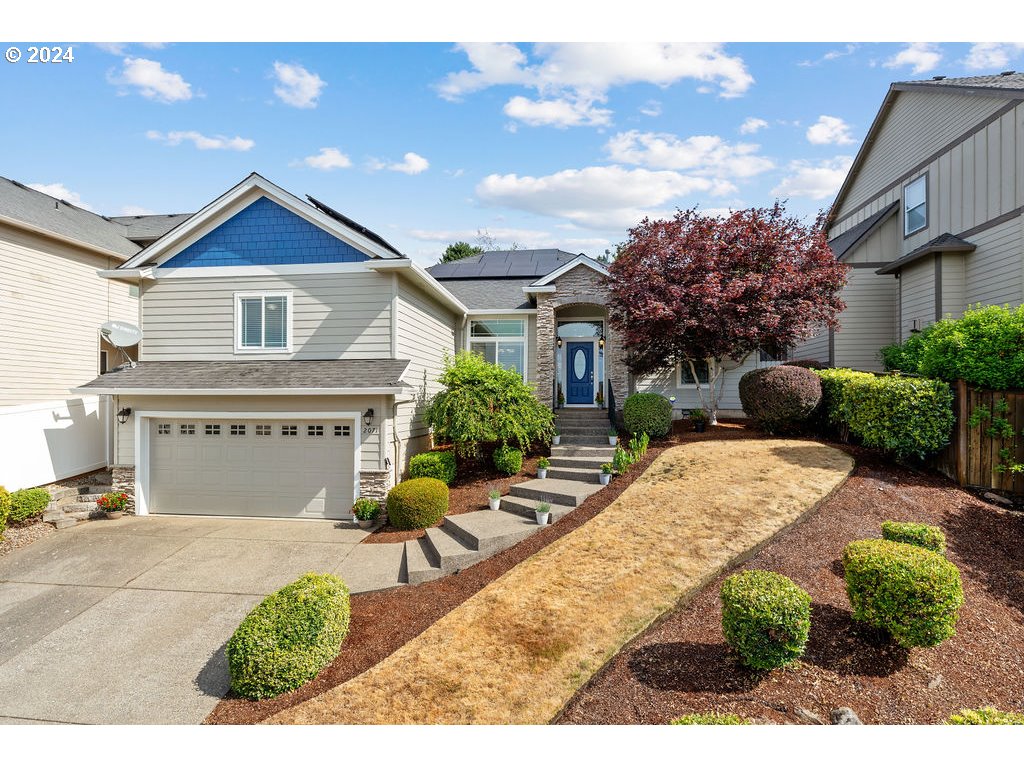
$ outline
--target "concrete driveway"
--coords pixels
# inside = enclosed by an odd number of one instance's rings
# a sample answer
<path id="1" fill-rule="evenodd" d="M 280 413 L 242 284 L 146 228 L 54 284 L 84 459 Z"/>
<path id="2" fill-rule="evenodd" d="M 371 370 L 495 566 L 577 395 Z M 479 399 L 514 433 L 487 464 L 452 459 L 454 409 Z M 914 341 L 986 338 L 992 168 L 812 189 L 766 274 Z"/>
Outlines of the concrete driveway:
<path id="1" fill-rule="evenodd" d="M 114 521 L 97 521 L 62 531 L 0 558 L 0 722 L 123 723 L 200 723 L 230 686 L 223 646 L 246 613 L 266 595 L 308 571 L 338 573 L 355 592 L 399 584 L 402 545 L 357 545 L 367 534 L 350 523 L 170 517 L 127 517 Z"/>

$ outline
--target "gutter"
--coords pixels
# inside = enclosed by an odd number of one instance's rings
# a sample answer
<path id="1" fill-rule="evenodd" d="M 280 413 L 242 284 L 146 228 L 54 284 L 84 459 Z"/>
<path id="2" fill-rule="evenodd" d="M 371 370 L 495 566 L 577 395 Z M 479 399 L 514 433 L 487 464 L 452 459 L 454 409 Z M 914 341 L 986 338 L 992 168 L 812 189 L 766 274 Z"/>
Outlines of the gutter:
<path id="1" fill-rule="evenodd" d="M 320 388 L 215 388 L 211 389 L 189 388 L 169 388 L 121 387 L 113 386 L 107 387 L 94 386 L 71 388 L 74 394 L 109 394 L 113 395 L 156 396 L 310 396 L 314 395 L 335 396 L 364 395 L 393 395 L 405 393 L 409 388 L 404 386 L 384 387 Z"/>
<path id="2" fill-rule="evenodd" d="M 97 253 L 107 257 L 116 259 L 122 263 L 134 257 L 120 253 L 70 237 L 62 235 L 46 229 L 29 224 L 25 222 L 2 215 L 0 215 L 0 222 L 22 230 L 34 233 Z"/>

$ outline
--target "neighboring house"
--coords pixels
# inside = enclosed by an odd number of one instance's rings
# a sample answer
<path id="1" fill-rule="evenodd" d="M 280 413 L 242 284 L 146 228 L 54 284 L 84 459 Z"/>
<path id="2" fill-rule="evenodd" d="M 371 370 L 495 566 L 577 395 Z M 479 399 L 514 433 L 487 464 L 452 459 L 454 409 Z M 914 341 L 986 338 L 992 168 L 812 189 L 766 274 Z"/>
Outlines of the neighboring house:
<path id="1" fill-rule="evenodd" d="M 843 295 L 848 306 L 840 317 L 840 330 L 821 333 L 795 350 L 794 356 L 817 359 L 838 366 L 881 371 L 880 347 L 902 340 L 945 316 L 959 317 L 970 304 L 1024 304 L 1024 74 L 1007 72 L 997 75 L 893 83 L 832 206 L 828 220 L 830 243 L 837 257 L 852 268 Z"/>
<path id="2" fill-rule="evenodd" d="M 115 267 L 139 251 L 141 245 L 185 217 L 133 217 L 110 220 L 0 176 L 0 324 L 5 358 L 0 369 L 0 484 L 10 489 L 39 485 L 106 466 L 109 462 L 109 435 L 108 398 L 98 395 L 74 395 L 71 389 L 120 361 L 119 354 L 100 337 L 99 326 L 108 320 L 137 321 L 137 294 L 130 285 L 102 279 L 97 271 Z M 149 223 L 143 236 L 133 231 L 144 221 Z"/>

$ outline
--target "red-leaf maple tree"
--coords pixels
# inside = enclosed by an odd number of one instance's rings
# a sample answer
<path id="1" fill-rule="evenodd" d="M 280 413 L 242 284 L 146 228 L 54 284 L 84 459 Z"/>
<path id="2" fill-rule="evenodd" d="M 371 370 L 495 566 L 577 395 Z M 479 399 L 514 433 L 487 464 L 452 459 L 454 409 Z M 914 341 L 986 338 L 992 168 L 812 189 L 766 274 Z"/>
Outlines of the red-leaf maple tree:
<path id="1" fill-rule="evenodd" d="M 678 211 L 672 219 L 645 220 L 629 231 L 628 239 L 609 269 L 609 312 L 626 354 L 626 364 L 636 376 L 679 364 L 689 366 L 701 403 L 715 424 L 724 368 L 733 367 L 758 349 L 786 349 L 807 338 L 823 326 L 835 329 L 838 315 L 846 306 L 839 296 L 846 279 L 847 267 L 837 261 L 828 244 L 822 216 L 810 227 L 788 215 L 778 201 L 772 207 L 738 210 L 723 218 L 699 213 L 696 209 Z M 708 371 L 707 394 L 698 377 L 696 364 L 706 360 Z"/>

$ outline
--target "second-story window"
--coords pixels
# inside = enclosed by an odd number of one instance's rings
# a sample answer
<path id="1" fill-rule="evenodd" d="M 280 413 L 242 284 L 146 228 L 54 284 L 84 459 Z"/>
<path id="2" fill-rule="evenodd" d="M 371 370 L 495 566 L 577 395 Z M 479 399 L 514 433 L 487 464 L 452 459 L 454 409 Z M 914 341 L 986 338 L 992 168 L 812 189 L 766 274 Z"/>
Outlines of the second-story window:
<path id="1" fill-rule="evenodd" d="M 905 236 L 923 229 L 927 226 L 927 176 L 921 176 L 904 186 L 904 232 Z"/>
<path id="2" fill-rule="evenodd" d="M 289 351 L 291 346 L 291 311 L 292 297 L 290 292 L 265 293 L 235 293 L 236 307 L 236 351 Z"/>

